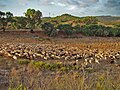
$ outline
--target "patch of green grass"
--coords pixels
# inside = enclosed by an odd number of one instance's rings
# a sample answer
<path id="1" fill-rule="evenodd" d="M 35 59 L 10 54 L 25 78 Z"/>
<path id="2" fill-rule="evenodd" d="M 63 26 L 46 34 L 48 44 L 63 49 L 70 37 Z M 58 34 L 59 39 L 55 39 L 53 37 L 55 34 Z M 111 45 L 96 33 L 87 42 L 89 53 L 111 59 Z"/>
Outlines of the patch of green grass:
<path id="1" fill-rule="evenodd" d="M 9 86 L 8 90 L 27 90 L 27 88 L 21 84 L 20 85 L 14 88 L 10 87 Z"/>
<path id="2" fill-rule="evenodd" d="M 35 67 L 40 69 L 41 68 L 47 63 L 41 61 L 37 62 L 33 61 L 30 63 L 34 64 L 32 65 L 35 66 Z"/>
<path id="3" fill-rule="evenodd" d="M 30 64 L 28 65 L 33 65 L 31 66 L 42 70 L 47 69 L 45 70 L 58 71 L 56 70 L 65 71 L 73 70 L 77 70 L 81 69 L 80 66 L 76 65 L 74 66 L 70 64 L 66 65 L 64 65 L 64 64 L 60 62 L 50 63 L 51 62 L 37 61 L 32 60 L 30 61 L 31 60 L 22 59 L 17 61 L 19 62 L 18 63 L 22 65 L 25 65 L 23 64 L 27 65 Z"/>
<path id="4" fill-rule="evenodd" d="M 30 63 L 30 60 L 24 59 L 19 59 L 18 62 L 19 64 L 24 65 L 25 64 L 26 65 Z"/>

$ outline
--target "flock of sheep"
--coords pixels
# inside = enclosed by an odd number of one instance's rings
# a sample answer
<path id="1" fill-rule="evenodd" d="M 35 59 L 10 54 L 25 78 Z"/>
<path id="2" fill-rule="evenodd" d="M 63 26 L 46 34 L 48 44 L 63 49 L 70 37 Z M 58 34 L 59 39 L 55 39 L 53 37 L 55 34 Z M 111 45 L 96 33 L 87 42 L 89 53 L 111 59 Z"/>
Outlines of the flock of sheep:
<path id="1" fill-rule="evenodd" d="M 67 61 L 73 62 L 72 63 L 73 65 L 80 64 L 84 66 L 85 67 L 90 64 L 101 64 L 102 61 L 105 61 L 111 64 L 114 64 L 118 66 L 120 65 L 120 52 L 118 51 L 111 51 L 113 50 L 106 51 L 102 51 L 98 49 L 93 49 L 93 50 L 85 48 L 82 49 L 77 47 L 70 47 L 66 45 L 58 44 L 36 44 L 38 45 L 31 44 L 33 45 L 27 44 L 14 44 L 9 43 L 5 44 L 2 44 L 0 47 L 0 56 L 6 57 L 16 60 L 20 59 L 24 59 L 40 61 L 43 60 L 41 61 L 48 60 L 58 60 L 62 62 Z"/>

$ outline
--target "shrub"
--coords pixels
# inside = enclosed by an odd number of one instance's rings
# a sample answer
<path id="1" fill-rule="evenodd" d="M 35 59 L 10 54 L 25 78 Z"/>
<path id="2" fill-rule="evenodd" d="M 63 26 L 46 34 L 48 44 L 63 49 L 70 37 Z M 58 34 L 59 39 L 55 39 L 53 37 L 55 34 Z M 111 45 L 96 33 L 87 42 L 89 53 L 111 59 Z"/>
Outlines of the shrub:
<path id="1" fill-rule="evenodd" d="M 34 61 L 32 62 L 35 67 L 40 69 L 44 67 L 43 66 L 47 63 L 41 61 L 37 62 Z"/>
<path id="2" fill-rule="evenodd" d="M 23 59 L 19 59 L 21 60 L 18 60 L 18 63 L 22 65 L 27 64 L 31 63 L 30 62 L 30 60 Z"/>
<path id="3" fill-rule="evenodd" d="M 61 24 L 57 26 L 57 30 L 58 29 L 65 32 L 66 35 L 69 36 L 73 34 L 74 33 L 72 25 L 68 24 Z"/>
<path id="4" fill-rule="evenodd" d="M 54 25 L 50 23 L 44 23 L 43 25 L 42 23 L 42 28 L 44 31 L 44 33 L 51 37 L 53 37 L 57 35 L 58 33 L 56 29 L 55 31 Z"/>

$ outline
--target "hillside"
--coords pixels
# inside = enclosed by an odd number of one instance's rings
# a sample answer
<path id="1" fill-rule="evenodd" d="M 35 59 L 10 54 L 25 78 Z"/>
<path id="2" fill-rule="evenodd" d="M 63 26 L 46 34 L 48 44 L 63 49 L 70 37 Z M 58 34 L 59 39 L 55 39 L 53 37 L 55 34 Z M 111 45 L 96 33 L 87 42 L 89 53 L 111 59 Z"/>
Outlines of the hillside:
<path id="1" fill-rule="evenodd" d="M 97 19 L 101 22 L 107 25 L 116 25 L 120 24 L 120 16 L 98 16 Z"/>
<path id="2" fill-rule="evenodd" d="M 69 14 L 64 14 L 59 16 L 53 17 L 49 18 L 51 17 L 46 17 L 42 19 L 43 23 L 46 22 L 50 22 L 55 25 L 56 23 L 56 25 L 59 24 L 75 24 L 76 22 L 80 22 L 81 18 L 79 17 L 73 16 Z"/>
<path id="3" fill-rule="evenodd" d="M 64 14 L 59 16 L 53 17 L 49 18 L 51 17 L 46 17 L 42 19 L 44 23 L 45 22 L 52 22 L 54 25 L 56 21 L 56 23 L 59 22 L 59 24 L 71 24 L 76 25 L 76 23 L 79 24 L 77 23 L 82 24 L 88 22 L 89 20 L 93 20 L 98 22 L 96 23 L 102 23 L 102 25 L 112 25 L 119 24 L 120 22 L 120 17 L 118 16 L 94 16 L 80 17 L 73 16 L 69 14 Z"/>
<path id="4" fill-rule="evenodd" d="M 113 22 L 120 21 L 120 16 L 99 16 L 97 17 L 100 21 L 107 22 Z"/>

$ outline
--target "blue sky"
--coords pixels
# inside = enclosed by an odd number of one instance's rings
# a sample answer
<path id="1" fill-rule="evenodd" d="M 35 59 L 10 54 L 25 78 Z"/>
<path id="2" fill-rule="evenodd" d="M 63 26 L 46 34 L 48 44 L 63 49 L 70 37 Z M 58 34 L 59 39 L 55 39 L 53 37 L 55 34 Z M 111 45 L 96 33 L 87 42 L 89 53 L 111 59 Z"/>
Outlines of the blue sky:
<path id="1" fill-rule="evenodd" d="M 31 8 L 35 8 L 33 9 L 40 10 L 43 14 L 43 16 L 49 16 L 49 12 L 50 14 L 50 16 L 55 16 L 60 15 L 66 13 L 67 13 L 78 16 L 92 16 L 90 15 L 94 16 L 109 15 L 115 15 L 120 16 L 120 0 L 0 0 L 0 11 L 10 11 L 15 14 L 13 15 L 23 16 L 25 11 L 27 10 L 25 9 Z"/>

